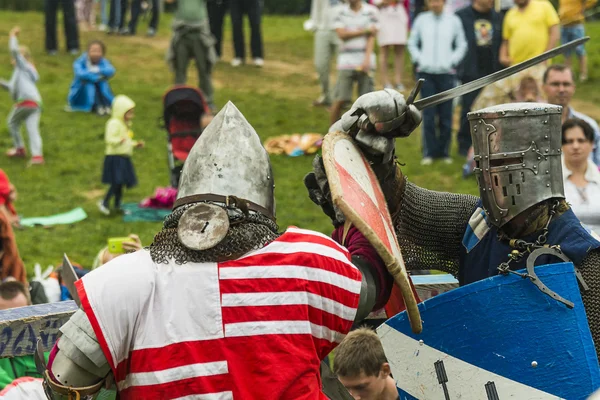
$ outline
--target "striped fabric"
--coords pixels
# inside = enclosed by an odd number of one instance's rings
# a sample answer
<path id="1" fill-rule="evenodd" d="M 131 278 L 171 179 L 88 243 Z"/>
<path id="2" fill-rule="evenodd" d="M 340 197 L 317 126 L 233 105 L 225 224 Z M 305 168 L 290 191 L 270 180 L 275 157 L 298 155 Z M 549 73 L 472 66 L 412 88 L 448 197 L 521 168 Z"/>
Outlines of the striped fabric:
<path id="1" fill-rule="evenodd" d="M 462 242 L 468 254 L 490 230 L 490 224 L 487 220 L 487 216 L 484 211 L 482 207 L 477 207 L 471 217 L 468 224 Z"/>
<path id="2" fill-rule="evenodd" d="M 114 373 L 121 399 L 323 399 L 320 389 L 319 363 L 343 338 L 350 329 L 358 306 L 361 281 L 361 274 L 350 262 L 350 256 L 346 249 L 323 234 L 290 227 L 280 238 L 261 249 L 236 260 L 222 263 L 184 264 L 154 264 L 146 250 L 120 257 L 78 281 L 78 289 L 82 304 Z"/>
<path id="3" fill-rule="evenodd" d="M 358 12 L 353 11 L 348 4 L 341 6 L 334 19 L 334 29 L 343 29 L 349 31 L 358 31 L 373 27 L 379 30 L 379 10 L 374 6 L 364 3 Z M 367 46 L 367 35 L 362 35 L 343 41 L 338 52 L 337 65 L 337 70 L 356 70 L 364 63 Z M 372 70 L 376 69 L 376 57 L 374 51 L 371 55 L 370 64 Z"/>

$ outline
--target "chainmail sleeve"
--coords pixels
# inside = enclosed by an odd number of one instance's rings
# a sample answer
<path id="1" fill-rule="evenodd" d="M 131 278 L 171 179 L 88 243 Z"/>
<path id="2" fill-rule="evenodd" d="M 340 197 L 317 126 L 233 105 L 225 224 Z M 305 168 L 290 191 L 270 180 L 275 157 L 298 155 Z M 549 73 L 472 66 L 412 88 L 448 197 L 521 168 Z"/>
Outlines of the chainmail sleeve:
<path id="1" fill-rule="evenodd" d="M 405 180 L 404 188 L 397 210 L 392 217 L 395 227 L 396 234 L 399 242 L 407 269 L 412 270 L 426 270 L 437 269 L 456 276 L 458 272 L 460 250 L 465 229 L 479 198 L 469 195 L 434 191 L 422 188 Z"/>
<path id="2" fill-rule="evenodd" d="M 582 275 L 583 279 L 587 284 L 590 289 L 585 292 L 582 291 L 582 298 L 587 316 L 588 321 L 594 342 L 598 353 L 598 349 L 600 349 L 600 286 L 600 249 L 596 249 L 589 252 L 578 267 Z"/>

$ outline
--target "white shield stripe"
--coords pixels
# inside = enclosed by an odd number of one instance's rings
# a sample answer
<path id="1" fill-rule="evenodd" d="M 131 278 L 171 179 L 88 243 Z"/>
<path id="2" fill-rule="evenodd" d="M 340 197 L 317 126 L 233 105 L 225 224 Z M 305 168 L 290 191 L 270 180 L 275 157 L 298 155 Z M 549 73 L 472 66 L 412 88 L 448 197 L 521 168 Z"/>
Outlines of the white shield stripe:
<path id="1" fill-rule="evenodd" d="M 346 139 L 341 139 L 335 144 L 334 153 L 335 162 L 348 173 L 351 177 L 369 197 L 374 204 L 378 204 L 374 186 L 376 183 L 372 181 L 367 169 L 363 161 L 363 155 L 360 154 L 355 144 Z"/>
<path id="2" fill-rule="evenodd" d="M 435 369 L 435 362 L 443 361 L 448 381 L 447 386 L 450 399 L 479 400 L 487 398 L 485 386 L 488 382 L 494 382 L 501 399 L 558 400 L 558 397 L 478 367 L 420 342 L 394 329 L 387 324 L 383 324 L 376 330 L 380 337 L 397 386 L 416 398 L 425 399 L 444 399 L 443 387 L 439 383 Z"/>
<path id="3" fill-rule="evenodd" d="M 310 334 L 314 337 L 332 342 L 340 342 L 345 335 L 341 333 L 320 325 L 314 324 L 307 321 L 252 321 L 240 323 L 225 324 L 225 337 L 239 337 L 263 335 L 300 334 Z"/>
<path id="4" fill-rule="evenodd" d="M 121 391 L 133 386 L 143 386 L 163 384 L 191 378 L 219 375 L 228 373 L 227 361 L 217 361 L 219 362 L 200 363 L 167 369 L 159 371 L 139 373 L 131 373 L 126 376 L 125 380 L 118 382 L 118 388 Z"/>
<path id="5" fill-rule="evenodd" d="M 222 307 L 252 306 L 268 306 L 291 305 L 308 305 L 337 316 L 346 320 L 353 321 L 356 313 L 356 309 L 351 307 L 346 306 L 338 302 L 319 295 L 303 291 L 297 292 L 275 292 L 222 294 Z"/>
<path id="6" fill-rule="evenodd" d="M 267 266 L 221 267 L 219 271 L 220 279 L 286 279 L 301 279 L 309 281 L 327 283 L 354 293 L 360 294 L 361 282 L 336 273 L 316 268 L 292 265 L 283 265 L 281 266 Z"/>

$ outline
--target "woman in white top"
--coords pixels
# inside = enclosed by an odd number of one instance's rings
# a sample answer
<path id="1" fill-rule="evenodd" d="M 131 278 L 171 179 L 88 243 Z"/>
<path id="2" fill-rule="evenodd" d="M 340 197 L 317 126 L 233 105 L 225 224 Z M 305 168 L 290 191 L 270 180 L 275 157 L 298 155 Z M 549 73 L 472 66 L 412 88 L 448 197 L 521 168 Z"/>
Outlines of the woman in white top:
<path id="1" fill-rule="evenodd" d="M 399 91 L 404 91 L 405 89 L 402 83 L 402 71 L 404 67 L 404 50 L 408 37 L 408 15 L 401 0 L 372 0 L 372 4 L 376 6 L 380 9 L 380 27 L 377 38 L 380 49 L 379 55 L 381 60 L 380 64 L 382 80 L 385 88 L 393 89 L 394 87 L 388 77 L 388 53 L 392 51 L 394 58 L 393 62 L 394 70 L 395 88 Z"/>
<path id="2" fill-rule="evenodd" d="M 571 206 L 576 216 L 587 226 L 596 232 L 600 232 L 600 172 L 597 165 L 591 161 L 590 156 L 594 146 L 594 133 L 591 127 L 585 121 L 578 119 L 568 119 L 562 126 L 563 177 L 566 200 Z"/>

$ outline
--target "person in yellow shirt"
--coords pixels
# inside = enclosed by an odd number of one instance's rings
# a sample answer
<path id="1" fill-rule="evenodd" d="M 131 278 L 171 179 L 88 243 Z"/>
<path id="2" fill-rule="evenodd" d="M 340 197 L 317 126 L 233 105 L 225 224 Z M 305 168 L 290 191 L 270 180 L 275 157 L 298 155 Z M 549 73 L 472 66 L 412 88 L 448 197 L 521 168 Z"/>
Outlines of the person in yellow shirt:
<path id="1" fill-rule="evenodd" d="M 559 0 L 559 13 L 561 29 L 561 40 L 563 44 L 584 37 L 585 35 L 584 23 L 585 19 L 584 12 L 587 4 L 586 0 Z M 584 45 L 580 44 L 574 51 L 579 61 L 579 79 L 582 83 L 587 80 L 587 58 Z M 565 51 L 565 64 L 570 67 L 573 50 Z"/>
<path id="2" fill-rule="evenodd" d="M 122 189 L 125 184 L 128 188 L 137 185 L 137 180 L 131 159 L 134 147 L 143 147 L 145 142 L 133 140 L 133 133 L 130 128 L 134 115 L 135 103 L 128 97 L 123 95 L 119 95 L 114 98 L 112 106 L 112 117 L 107 121 L 105 133 L 106 152 L 102 178 L 102 182 L 111 185 L 104 199 L 98 203 L 98 207 L 101 212 L 106 215 L 110 215 L 109 203 L 114 196 L 115 208 L 119 210 L 121 203 Z"/>
<path id="3" fill-rule="evenodd" d="M 503 41 L 500 50 L 500 62 L 506 66 L 514 65 L 529 59 L 555 47 L 559 38 L 559 19 L 558 15 L 550 2 L 546 0 L 515 0 L 515 6 L 508 11 L 503 22 Z"/>

